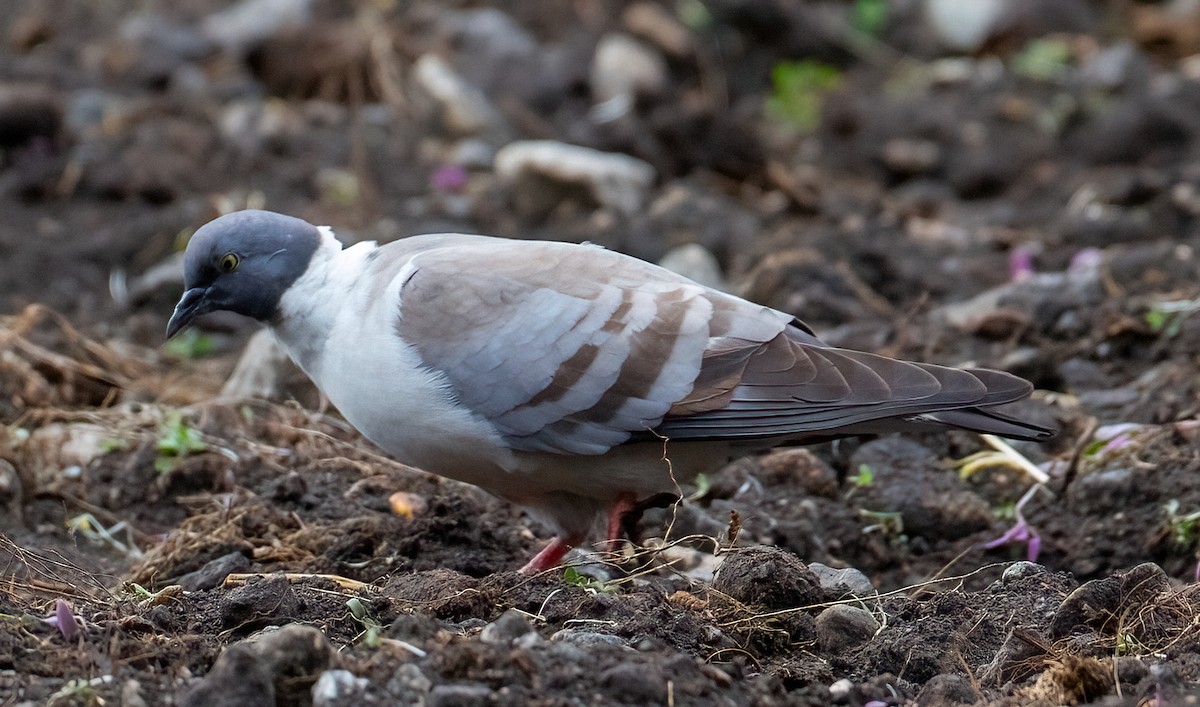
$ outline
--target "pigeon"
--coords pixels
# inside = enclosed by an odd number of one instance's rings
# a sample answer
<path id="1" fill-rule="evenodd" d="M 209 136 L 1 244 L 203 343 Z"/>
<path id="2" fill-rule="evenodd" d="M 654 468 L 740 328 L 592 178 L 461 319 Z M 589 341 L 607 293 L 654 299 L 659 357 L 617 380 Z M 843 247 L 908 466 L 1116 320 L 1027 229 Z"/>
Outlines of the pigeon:
<path id="1" fill-rule="evenodd" d="M 717 469 L 733 459 L 781 445 L 805 444 L 856 435 L 955 428 L 1025 440 L 1048 440 L 1053 430 L 1000 413 L 993 407 L 1030 396 L 1032 384 L 1011 374 L 987 369 L 957 369 L 828 346 L 795 316 L 710 288 L 661 267 L 599 246 L 457 234 L 414 235 L 382 245 L 365 241 L 345 248 L 330 230 L 291 216 L 248 209 L 219 217 L 195 231 L 184 253 L 184 292 L 168 322 L 168 339 L 203 314 L 223 309 L 253 318 L 269 326 L 290 356 L 356 430 L 400 462 L 480 487 L 523 508 L 554 531 L 554 538 L 522 570 L 530 574 L 558 566 L 569 549 L 582 544 L 606 511 L 608 541 L 619 541 L 623 519 L 648 499 L 679 493 L 679 482 Z"/>

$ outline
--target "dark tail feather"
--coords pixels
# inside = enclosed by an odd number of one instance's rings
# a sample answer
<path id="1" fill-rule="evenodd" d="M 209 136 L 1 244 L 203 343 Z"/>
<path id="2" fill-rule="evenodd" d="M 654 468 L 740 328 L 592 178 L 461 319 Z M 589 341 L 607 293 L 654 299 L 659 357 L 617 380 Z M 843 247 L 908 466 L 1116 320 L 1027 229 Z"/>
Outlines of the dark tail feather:
<path id="1" fill-rule="evenodd" d="M 1031 441 L 1044 441 L 1054 437 L 1058 431 L 1004 415 L 991 409 L 966 408 L 926 413 L 919 417 L 948 426 L 981 433 L 992 434 L 1007 438 Z"/>

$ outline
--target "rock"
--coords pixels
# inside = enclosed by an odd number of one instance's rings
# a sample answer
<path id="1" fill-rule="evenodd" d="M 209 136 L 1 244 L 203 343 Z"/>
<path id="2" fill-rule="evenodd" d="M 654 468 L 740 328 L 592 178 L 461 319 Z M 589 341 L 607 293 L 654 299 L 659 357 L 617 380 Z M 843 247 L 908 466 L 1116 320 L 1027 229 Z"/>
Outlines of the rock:
<path id="1" fill-rule="evenodd" d="M 280 574 L 252 578 L 246 585 L 233 589 L 220 600 L 220 609 L 223 626 L 237 630 L 249 630 L 267 625 L 284 623 L 299 613 L 299 600 L 287 578 Z"/>
<path id="2" fill-rule="evenodd" d="M 183 587 L 188 592 L 211 589 L 222 583 L 229 574 L 246 571 L 250 566 L 250 560 L 241 552 L 231 552 L 208 562 L 199 569 L 179 577 L 175 583 Z"/>
<path id="3" fill-rule="evenodd" d="M 876 590 L 865 574 L 854 568 L 835 569 L 821 563 L 809 562 L 807 567 L 817 578 L 822 588 L 834 600 L 843 598 L 847 595 L 863 598 L 871 597 L 876 594 Z"/>
<path id="4" fill-rule="evenodd" d="M 916 704 L 925 705 L 932 707 L 950 707 L 956 705 L 968 705 L 975 704 L 980 697 L 968 678 L 962 675 L 946 673 L 937 675 L 930 679 L 921 689 L 917 697 Z"/>
<path id="5" fill-rule="evenodd" d="M 551 635 L 550 640 L 554 642 L 560 642 L 572 646 L 585 649 L 597 646 L 612 646 L 624 648 L 628 648 L 628 641 L 618 636 L 574 629 L 562 629 Z"/>
<path id="6" fill-rule="evenodd" d="M 1084 85 L 1110 90 L 1114 90 L 1127 86 L 1144 86 L 1148 79 L 1148 66 L 1140 51 L 1132 42 L 1125 40 L 1105 48 L 1089 57 L 1079 70 L 1079 78 Z"/>
<path id="7" fill-rule="evenodd" d="M 817 578 L 796 555 L 778 548 L 764 546 L 744 549 L 729 554 L 717 571 L 712 585 L 715 590 L 747 605 L 767 610 L 791 609 L 821 603 L 824 598 Z"/>
<path id="8" fill-rule="evenodd" d="M 927 21 L 942 44 L 955 51 L 970 52 L 979 48 L 995 31 L 1003 18 L 1006 0 L 925 0 L 924 4 Z"/>
<path id="9" fill-rule="evenodd" d="M 417 60 L 413 68 L 414 79 L 435 101 L 439 109 L 442 126 L 448 134 L 457 137 L 476 137 L 493 144 L 502 144 L 507 141 L 510 130 L 505 120 L 482 91 L 462 78 L 444 60 L 433 54 L 425 54 Z"/>
<path id="10" fill-rule="evenodd" d="M 641 96 L 654 96 L 662 92 L 666 85 L 668 76 L 666 62 L 654 49 L 623 33 L 609 33 L 601 38 L 597 46 L 591 67 L 590 82 L 593 97 L 598 103 L 624 97 L 630 101 Z"/>
<path id="11" fill-rule="evenodd" d="M 816 632 L 819 644 L 826 654 L 835 654 L 855 648 L 870 640 L 879 629 L 880 624 L 870 612 L 855 606 L 839 604 L 825 608 L 816 618 Z"/>
<path id="12" fill-rule="evenodd" d="M 709 287 L 728 292 L 729 286 L 724 277 L 719 263 L 714 255 L 702 245 L 692 243 L 675 247 L 666 253 L 658 264 L 662 267 Z"/>
<path id="13" fill-rule="evenodd" d="M 186 694 L 180 703 L 184 707 L 276 707 L 276 696 L 274 682 L 269 669 L 252 648 L 243 644 L 236 644 L 223 650 L 212 668 L 200 683 Z"/>
<path id="14" fill-rule="evenodd" d="M 305 693 L 318 677 L 332 665 L 334 653 L 331 645 L 324 633 L 313 627 L 300 624 L 290 624 L 285 626 L 269 628 L 241 642 L 253 648 L 270 671 L 276 684 L 276 693 L 284 703 L 295 704 L 287 695 L 297 691 Z"/>
<path id="15" fill-rule="evenodd" d="M 432 688 L 432 682 L 415 663 L 403 663 L 388 681 L 385 688 L 387 694 L 401 705 L 425 705 L 426 697 Z"/>
<path id="16" fill-rule="evenodd" d="M 693 47 L 691 32 L 679 20 L 658 3 L 643 1 L 628 6 L 622 15 L 622 24 L 633 35 L 651 43 L 662 51 L 675 58 L 684 58 L 691 54 Z"/>
<path id="17" fill-rule="evenodd" d="M 1011 583 L 1021 579 L 1039 574 L 1043 574 L 1048 572 L 1047 568 L 1042 565 L 1033 562 L 1025 561 L 1017 561 L 1008 566 L 1001 575 L 1001 583 Z"/>
<path id="18" fill-rule="evenodd" d="M 1134 638 L 1138 638 L 1136 629 L 1154 621 L 1144 621 L 1154 607 L 1153 602 L 1172 588 L 1165 572 L 1156 564 L 1148 562 L 1110 576 L 1086 582 L 1066 597 L 1055 612 L 1050 622 L 1050 635 L 1056 640 L 1085 630 L 1114 635 L 1120 630 L 1129 632 Z M 1125 622 L 1125 617 L 1140 617 L 1139 621 Z M 1161 631 L 1165 628 L 1160 625 L 1155 630 Z"/>
<path id="19" fill-rule="evenodd" d="M 1051 332 L 1067 310 L 1081 310 L 1090 311 L 1104 301 L 1105 295 L 1099 272 L 1094 268 L 1061 272 L 1035 273 L 1018 282 L 1011 282 L 986 291 L 967 301 L 945 305 L 935 310 L 933 314 L 963 331 L 985 333 L 996 330 L 990 322 L 1014 316 L 1027 319 L 1040 331 Z"/>
<path id="20" fill-rule="evenodd" d="M 645 705 L 667 704 L 667 687 L 662 673 L 647 669 L 642 665 L 624 663 L 605 670 L 599 676 L 599 683 L 608 690 L 606 694 L 627 704 Z"/>
<path id="21" fill-rule="evenodd" d="M 881 158 L 884 166 L 896 174 L 906 176 L 925 174 L 935 170 L 941 161 L 941 150 L 937 143 L 929 140 L 902 138 L 894 138 L 885 143 L 882 149 Z"/>
<path id="22" fill-rule="evenodd" d="M 303 27 L 311 21 L 313 0 L 243 0 L 205 18 L 201 23 L 201 30 L 205 37 L 225 50 L 234 53 L 244 53 L 259 46 L 265 41 L 286 28 Z"/>
<path id="23" fill-rule="evenodd" d="M 510 609 L 495 620 L 484 627 L 480 634 L 480 640 L 484 643 L 496 645 L 507 645 L 534 631 L 525 614 L 514 609 Z"/>
<path id="24" fill-rule="evenodd" d="M 512 184 L 518 208 L 527 215 L 545 212 L 564 198 L 568 198 L 572 189 L 583 189 L 599 204 L 623 215 L 631 215 L 641 210 L 646 202 L 655 177 L 655 169 L 644 161 L 624 154 L 603 152 L 589 148 L 548 140 L 514 141 L 498 151 L 495 161 L 495 173 Z"/>
<path id="25" fill-rule="evenodd" d="M 295 624 L 268 630 L 226 648 L 201 683 L 188 693 L 181 704 L 190 707 L 274 707 L 278 697 L 278 704 L 301 705 L 310 702 L 310 687 L 332 662 L 333 650 L 323 633 L 312 627 Z"/>
<path id="26" fill-rule="evenodd" d="M 365 693 L 369 683 L 368 679 L 356 677 L 353 673 L 346 670 L 339 669 L 324 671 L 312 687 L 312 707 L 343 707 L 359 700 Z"/>
<path id="27" fill-rule="evenodd" d="M 492 704 L 492 689 L 486 685 L 475 683 L 460 682 L 438 685 L 429 692 L 425 703 L 427 707 L 481 707 Z"/>

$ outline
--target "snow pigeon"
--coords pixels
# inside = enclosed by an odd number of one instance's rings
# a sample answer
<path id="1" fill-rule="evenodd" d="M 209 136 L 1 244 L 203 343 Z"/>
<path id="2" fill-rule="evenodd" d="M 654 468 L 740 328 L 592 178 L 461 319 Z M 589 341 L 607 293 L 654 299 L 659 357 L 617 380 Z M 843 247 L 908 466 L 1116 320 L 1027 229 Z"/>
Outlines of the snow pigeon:
<path id="1" fill-rule="evenodd" d="M 523 568 L 530 573 L 556 566 L 568 550 L 584 541 L 601 512 L 609 512 L 609 540 L 617 540 L 622 517 L 646 498 L 678 492 L 677 481 L 719 468 L 734 458 L 778 445 L 816 442 L 852 435 L 949 427 L 1029 440 L 1047 439 L 1052 431 L 991 409 L 1029 396 L 1032 385 L 1008 373 L 907 362 L 826 345 L 805 324 L 788 314 L 709 288 L 653 264 L 596 246 L 454 234 L 418 235 L 381 245 L 368 241 L 344 248 L 329 229 L 273 212 L 249 210 L 224 215 L 197 230 L 185 249 L 185 290 L 166 328 L 169 338 L 204 313 L 226 309 L 269 325 L 285 349 L 354 427 L 401 462 L 475 485 L 523 507 L 554 530 L 555 538 Z"/>

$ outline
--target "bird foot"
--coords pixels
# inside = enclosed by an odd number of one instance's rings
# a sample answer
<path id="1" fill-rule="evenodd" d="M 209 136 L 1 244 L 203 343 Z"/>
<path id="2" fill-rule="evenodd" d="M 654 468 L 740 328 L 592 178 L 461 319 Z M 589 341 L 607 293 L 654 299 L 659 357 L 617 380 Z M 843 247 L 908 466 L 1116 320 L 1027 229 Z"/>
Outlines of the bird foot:
<path id="1" fill-rule="evenodd" d="M 519 571 L 523 574 L 533 575 L 556 567 L 570 550 L 580 542 L 582 538 L 574 537 L 556 537 L 539 552 Z"/>

